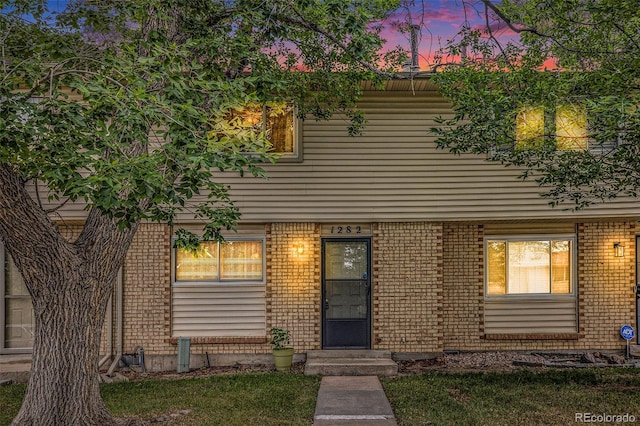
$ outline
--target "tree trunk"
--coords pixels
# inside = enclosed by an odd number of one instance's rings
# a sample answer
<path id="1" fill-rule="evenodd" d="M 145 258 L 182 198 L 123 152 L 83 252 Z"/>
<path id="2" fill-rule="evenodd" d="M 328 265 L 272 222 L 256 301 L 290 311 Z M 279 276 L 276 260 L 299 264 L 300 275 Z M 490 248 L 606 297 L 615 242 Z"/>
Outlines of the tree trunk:
<path id="1" fill-rule="evenodd" d="M 22 407 L 13 422 L 14 425 L 105 425 L 134 423 L 115 419 L 110 415 L 101 398 L 98 379 L 98 362 L 101 333 L 107 305 L 117 273 L 123 263 L 128 249 L 137 229 L 137 222 L 125 229 L 119 229 L 115 221 L 95 209 L 90 211 L 80 236 L 73 244 L 65 239 L 56 225 L 27 193 L 23 181 L 8 164 L 0 163 L 0 237 L 22 275 L 33 302 L 35 328 L 32 369 Z"/>
<path id="2" fill-rule="evenodd" d="M 96 304 L 101 304 L 83 284 L 83 269 L 72 272 L 65 290 L 56 295 L 52 294 L 50 300 L 34 300 L 35 334 L 31 374 L 22 407 L 12 424 L 19 425 L 102 425 L 119 424 L 106 409 L 100 394 L 98 375 L 98 362 L 101 331 L 105 310 Z"/>

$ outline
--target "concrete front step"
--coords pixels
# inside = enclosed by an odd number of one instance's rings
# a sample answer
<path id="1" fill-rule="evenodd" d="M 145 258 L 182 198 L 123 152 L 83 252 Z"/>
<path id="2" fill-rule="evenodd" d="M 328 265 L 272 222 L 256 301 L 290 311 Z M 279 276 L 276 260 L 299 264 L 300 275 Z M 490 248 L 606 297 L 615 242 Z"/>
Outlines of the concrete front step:
<path id="1" fill-rule="evenodd" d="M 391 351 L 387 350 L 346 350 L 337 349 L 333 350 L 311 350 L 307 352 L 307 360 L 312 359 L 344 358 L 353 359 L 358 359 L 362 358 L 371 359 L 391 359 Z"/>
<path id="2" fill-rule="evenodd" d="M 396 363 L 392 360 L 390 351 L 381 351 L 332 350 L 328 351 L 308 351 L 305 369 L 305 375 L 344 376 L 392 376 L 397 375 L 398 367 Z"/>

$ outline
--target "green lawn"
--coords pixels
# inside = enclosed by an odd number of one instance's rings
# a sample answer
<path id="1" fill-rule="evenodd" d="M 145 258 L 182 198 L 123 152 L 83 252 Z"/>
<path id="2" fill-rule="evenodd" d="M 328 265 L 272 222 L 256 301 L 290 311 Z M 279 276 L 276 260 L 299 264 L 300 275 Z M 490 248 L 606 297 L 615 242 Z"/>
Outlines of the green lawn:
<path id="1" fill-rule="evenodd" d="M 168 424 L 175 425 L 311 425 L 320 378 L 304 376 L 300 374 L 258 373 L 238 373 L 191 379 L 169 380 L 148 380 L 136 382 L 127 382 L 101 385 L 102 395 L 109 409 L 117 417 L 137 417 L 148 420 L 173 413 L 186 409 L 191 411 L 187 414 L 183 414 Z M 7 425 L 17 413 L 25 389 L 24 385 L 0 386 L 0 425 Z"/>
<path id="2" fill-rule="evenodd" d="M 636 421 L 640 423 L 640 369 L 536 370 L 531 369 L 507 373 L 459 373 L 429 372 L 425 374 L 385 379 L 382 382 L 400 425 L 562 425 L 581 424 L 574 421 L 576 413 L 623 415 L 627 413 L 636 417 Z M 184 410 L 191 410 L 166 424 L 175 425 L 311 425 L 320 378 L 300 374 L 258 373 L 236 373 L 201 378 L 172 380 L 149 380 L 102 385 L 103 396 L 111 412 L 118 417 L 135 416 L 147 420 Z M 0 386 L 0 425 L 7 425 L 18 411 L 24 391 L 25 385 Z"/>
<path id="3" fill-rule="evenodd" d="M 586 370 L 561 370 L 549 371 L 526 370 L 507 373 L 445 373 L 435 372 L 422 375 L 385 379 L 383 385 L 400 425 L 567 425 L 576 424 L 576 413 L 623 415 L 627 413 L 633 416 L 640 422 L 640 369 L 590 369 Z M 614 424 L 610 423 L 593 423 L 588 424 Z"/>

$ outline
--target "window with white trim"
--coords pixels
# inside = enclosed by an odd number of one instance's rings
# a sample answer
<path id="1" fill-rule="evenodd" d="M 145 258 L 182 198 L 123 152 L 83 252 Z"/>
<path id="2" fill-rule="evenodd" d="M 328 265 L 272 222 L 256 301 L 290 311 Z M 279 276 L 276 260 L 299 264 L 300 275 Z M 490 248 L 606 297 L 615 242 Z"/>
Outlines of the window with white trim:
<path id="1" fill-rule="evenodd" d="M 266 132 L 270 147 L 269 152 L 275 153 L 280 155 L 279 160 L 301 160 L 300 139 L 298 133 L 298 127 L 299 123 L 296 117 L 293 105 L 281 102 L 280 103 L 254 104 L 247 105 L 242 109 L 231 112 L 231 119 L 238 117 L 241 120 L 240 125 L 244 128 L 251 128 L 258 132 Z"/>
<path id="2" fill-rule="evenodd" d="M 2 294 L 2 301 L 0 301 L 0 353 L 29 353 L 33 345 L 34 331 L 34 317 L 31 298 L 22 277 L 10 255 L 5 250 L 0 243 L 0 262 L 3 266 L 3 270 L 0 276 L 0 294 Z"/>
<path id="3" fill-rule="evenodd" d="M 260 283 L 264 282 L 265 271 L 264 264 L 264 239 L 258 238 L 256 239 L 229 239 L 223 242 L 210 241 L 202 242 L 196 251 L 191 251 L 183 249 L 175 249 L 175 282 L 245 282 Z"/>
<path id="4" fill-rule="evenodd" d="M 227 238 L 224 242 L 209 241 L 203 242 L 195 252 L 176 248 L 173 252 L 173 283 L 171 295 L 171 332 L 173 337 L 185 337 L 221 339 L 234 338 L 264 338 L 266 327 L 266 281 L 265 254 L 266 238 L 262 235 L 245 235 Z"/>
<path id="5" fill-rule="evenodd" d="M 574 293 L 574 255 L 575 239 L 571 237 L 559 237 L 537 238 L 493 238 L 485 240 L 486 256 L 486 296 L 505 296 L 518 295 L 522 296 L 547 295 L 570 295 Z"/>

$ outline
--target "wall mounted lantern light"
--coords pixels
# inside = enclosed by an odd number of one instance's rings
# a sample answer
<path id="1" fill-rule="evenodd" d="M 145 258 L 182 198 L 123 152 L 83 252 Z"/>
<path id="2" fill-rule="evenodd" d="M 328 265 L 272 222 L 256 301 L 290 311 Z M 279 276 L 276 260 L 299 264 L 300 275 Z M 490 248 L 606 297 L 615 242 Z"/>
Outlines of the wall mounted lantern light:
<path id="1" fill-rule="evenodd" d="M 614 252 L 614 256 L 617 257 L 624 257 L 624 246 L 623 244 L 619 242 L 615 242 L 613 245 Z"/>

